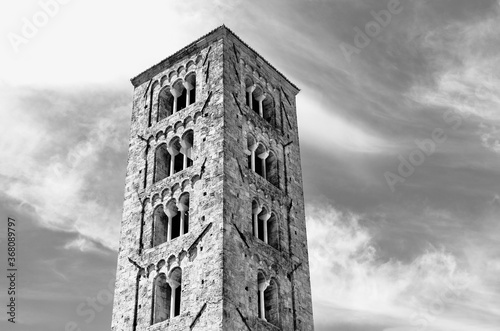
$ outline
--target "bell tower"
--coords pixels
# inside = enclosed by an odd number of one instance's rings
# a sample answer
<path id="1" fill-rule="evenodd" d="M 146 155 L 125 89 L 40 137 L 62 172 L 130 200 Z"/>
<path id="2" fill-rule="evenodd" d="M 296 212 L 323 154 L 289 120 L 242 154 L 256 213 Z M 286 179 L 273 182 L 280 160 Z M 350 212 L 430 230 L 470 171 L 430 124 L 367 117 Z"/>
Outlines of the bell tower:
<path id="1" fill-rule="evenodd" d="M 313 330 L 312 307 L 295 96 L 299 92 L 298 88 L 225 26 L 221 26 L 132 79 L 134 90 L 126 184 L 114 300 L 112 331 L 202 330 L 206 331 Z"/>

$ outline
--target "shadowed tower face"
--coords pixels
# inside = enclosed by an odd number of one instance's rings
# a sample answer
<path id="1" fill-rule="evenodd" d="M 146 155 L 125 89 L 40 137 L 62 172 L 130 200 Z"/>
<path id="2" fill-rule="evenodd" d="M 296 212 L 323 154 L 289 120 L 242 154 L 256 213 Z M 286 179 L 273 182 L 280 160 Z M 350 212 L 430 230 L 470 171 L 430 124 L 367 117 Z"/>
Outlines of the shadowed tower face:
<path id="1" fill-rule="evenodd" d="M 113 312 L 112 331 L 156 330 L 239 330 L 313 330 L 312 309 L 295 97 L 299 90 L 265 60 L 228 29 L 222 26 L 132 79 L 134 94 L 125 195 Z"/>

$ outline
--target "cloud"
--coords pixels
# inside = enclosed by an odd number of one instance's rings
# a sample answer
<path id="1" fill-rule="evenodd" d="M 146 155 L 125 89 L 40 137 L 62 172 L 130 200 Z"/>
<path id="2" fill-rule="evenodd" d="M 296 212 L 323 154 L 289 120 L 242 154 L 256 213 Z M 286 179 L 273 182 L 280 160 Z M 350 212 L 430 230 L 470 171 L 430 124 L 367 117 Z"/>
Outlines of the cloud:
<path id="1" fill-rule="evenodd" d="M 100 96 L 93 91 L 62 92 L 33 89 L 17 94 L 7 89 L 11 94 L 6 103 L 0 110 L 0 119 L 4 127 L 0 135 L 2 143 L 0 172 L 2 179 L 0 186 L 5 193 L 18 200 L 35 208 L 40 224 L 56 229 L 78 232 L 84 237 L 93 239 L 113 249 L 117 249 L 117 239 L 121 214 L 121 199 L 107 196 L 106 193 L 122 191 L 126 160 L 127 132 L 130 109 L 128 103 L 121 103 L 115 91 L 106 96 L 106 91 Z M 121 176 L 107 176 L 118 170 Z M 42 107 L 46 109 L 41 115 Z"/>
<path id="2" fill-rule="evenodd" d="M 319 323 L 327 323 L 331 326 L 352 321 L 354 312 L 364 312 L 361 323 L 377 325 L 383 323 L 406 326 L 400 330 L 441 330 L 452 326 L 458 330 L 467 330 L 462 326 L 473 322 L 474 313 L 461 317 L 459 311 L 465 307 L 470 311 L 481 309 L 491 320 L 495 318 L 495 310 L 486 310 L 481 306 L 493 301 L 491 294 L 495 287 L 474 270 L 467 268 L 460 257 L 447 251 L 443 248 L 438 249 L 431 246 L 419 253 L 412 261 L 404 262 L 394 259 L 382 260 L 377 252 L 377 243 L 374 235 L 364 223 L 369 222 L 359 215 L 349 212 L 342 212 L 327 204 L 319 205 L 306 205 L 312 286 L 315 310 L 323 311 L 329 306 L 329 313 L 317 317 Z M 484 325 L 479 325 L 473 330 L 488 330 L 489 323 L 484 321 Z M 490 271 L 497 267 L 495 262 L 490 267 Z"/>

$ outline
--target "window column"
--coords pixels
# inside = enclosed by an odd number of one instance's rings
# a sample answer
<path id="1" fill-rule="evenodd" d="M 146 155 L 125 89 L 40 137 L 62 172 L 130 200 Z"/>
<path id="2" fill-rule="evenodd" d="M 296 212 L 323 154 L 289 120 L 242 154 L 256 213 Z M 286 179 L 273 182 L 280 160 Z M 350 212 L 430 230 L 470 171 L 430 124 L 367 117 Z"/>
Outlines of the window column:
<path id="1" fill-rule="evenodd" d="M 252 107 L 252 96 L 254 89 L 255 91 L 256 86 L 255 84 L 246 88 L 247 98 L 247 107 L 248 105 L 251 109 Z"/>
<path id="2" fill-rule="evenodd" d="M 167 237 L 167 241 L 171 241 L 172 239 L 172 222 L 174 215 L 175 217 L 177 213 L 178 212 L 171 209 L 167 209 L 165 213 L 167 215 L 168 219 L 168 226 Z"/>
<path id="3" fill-rule="evenodd" d="M 267 321 L 265 317 L 265 301 L 264 292 L 269 285 L 270 282 L 268 281 L 264 281 L 258 284 L 258 286 L 259 304 L 260 302 L 259 308 L 259 312 L 260 318 L 266 321 Z"/>
<path id="4" fill-rule="evenodd" d="M 268 221 L 271 216 L 271 214 L 270 213 L 266 213 L 259 218 L 262 220 L 263 220 L 264 232 L 264 241 L 267 245 L 268 243 Z"/>
<path id="5" fill-rule="evenodd" d="M 265 117 L 263 115 L 263 101 L 266 97 L 266 94 L 265 93 L 255 99 L 259 102 L 259 114 L 261 117 Z"/>
<path id="6" fill-rule="evenodd" d="M 168 282 L 171 288 L 170 313 L 170 318 L 172 318 L 176 316 L 175 314 L 176 310 L 176 297 L 177 293 L 176 289 L 180 286 L 180 283 L 172 279 L 169 279 Z"/>
<path id="7" fill-rule="evenodd" d="M 186 106 L 190 105 L 191 102 L 190 97 L 190 91 L 194 88 L 192 84 L 190 82 L 186 81 L 184 81 L 183 84 L 186 89 Z"/>
<path id="8" fill-rule="evenodd" d="M 170 90 L 174 98 L 173 102 L 173 106 L 172 113 L 178 112 L 177 111 L 178 98 L 181 94 L 182 93 L 172 87 Z"/>
<path id="9" fill-rule="evenodd" d="M 178 153 L 179 155 L 179 151 L 177 150 L 172 146 L 170 146 L 169 148 L 168 146 L 168 151 L 171 156 L 170 163 L 170 171 L 169 176 L 172 176 L 175 172 L 175 158 Z"/>
<path id="10" fill-rule="evenodd" d="M 255 171 L 255 156 L 256 158 L 255 152 L 258 146 L 258 144 L 255 144 L 249 147 L 249 148 L 251 155 L 251 170 L 254 171 Z"/>

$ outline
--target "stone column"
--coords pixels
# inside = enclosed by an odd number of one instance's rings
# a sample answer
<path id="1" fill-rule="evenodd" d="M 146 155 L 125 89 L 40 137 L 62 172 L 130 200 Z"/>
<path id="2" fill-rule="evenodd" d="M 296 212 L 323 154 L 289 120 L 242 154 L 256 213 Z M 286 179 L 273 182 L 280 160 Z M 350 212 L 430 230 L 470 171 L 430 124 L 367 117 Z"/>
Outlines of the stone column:
<path id="1" fill-rule="evenodd" d="M 250 86 L 246 88 L 246 92 L 248 96 L 248 102 L 247 107 L 248 105 L 251 109 L 252 107 L 252 103 L 253 97 L 252 99 L 252 94 L 256 87 L 255 83 L 254 85 Z"/>
<path id="2" fill-rule="evenodd" d="M 254 171 L 255 171 L 255 156 L 256 158 L 255 152 L 258 146 L 259 145 L 255 144 L 251 146 L 250 145 L 249 151 L 250 149 L 251 157 L 251 170 Z"/>
<path id="3" fill-rule="evenodd" d="M 177 287 L 181 286 L 179 285 L 181 284 L 171 279 L 169 279 L 168 282 L 171 288 L 171 292 L 170 311 L 170 318 L 172 318 L 175 316 L 175 312 L 176 292 Z"/>
<path id="4" fill-rule="evenodd" d="M 266 169 L 266 163 L 265 161 L 268 156 L 269 156 L 269 152 L 267 151 L 258 155 L 258 157 L 262 159 L 262 177 L 267 178 Z"/>
<path id="5" fill-rule="evenodd" d="M 178 112 L 177 111 L 177 99 L 181 94 L 182 93 L 172 87 L 170 90 L 170 91 L 174 98 L 172 113 Z"/>
<path id="6" fill-rule="evenodd" d="M 257 100 L 259 103 L 259 114 L 262 118 L 263 116 L 263 101 L 266 97 L 266 94 L 263 94 L 257 98 Z"/>
<path id="7" fill-rule="evenodd" d="M 190 104 L 190 92 L 193 88 L 193 87 L 189 82 L 185 81 L 184 80 L 183 84 L 186 89 L 186 106 L 189 106 Z"/>
<path id="8" fill-rule="evenodd" d="M 270 282 L 269 281 L 265 281 L 263 282 L 258 284 L 259 295 L 260 301 L 260 305 L 259 310 L 261 318 L 262 319 L 266 321 L 267 321 L 265 317 L 265 311 L 264 292 L 267 287 L 268 287 Z"/>
<path id="9" fill-rule="evenodd" d="M 167 241 L 171 241 L 172 237 L 172 221 L 173 217 L 178 213 L 176 211 L 166 208 L 165 213 L 167 215 L 168 221 L 167 237 Z"/>

